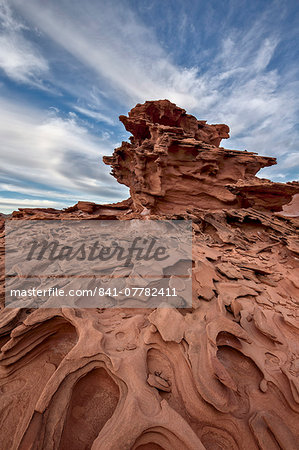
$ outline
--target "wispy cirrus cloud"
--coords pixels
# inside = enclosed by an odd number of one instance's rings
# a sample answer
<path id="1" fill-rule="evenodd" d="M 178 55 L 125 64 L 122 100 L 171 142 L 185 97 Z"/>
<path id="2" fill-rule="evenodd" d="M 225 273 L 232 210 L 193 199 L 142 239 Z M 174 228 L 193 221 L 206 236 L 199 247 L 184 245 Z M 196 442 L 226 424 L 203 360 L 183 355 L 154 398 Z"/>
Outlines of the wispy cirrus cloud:
<path id="1" fill-rule="evenodd" d="M 116 123 L 111 118 L 104 114 L 94 110 L 95 109 L 91 109 L 75 105 L 73 105 L 73 109 L 77 111 L 85 116 L 89 117 L 97 121 L 101 122 L 105 122 L 111 125 L 113 125 Z"/>
<path id="2" fill-rule="evenodd" d="M 95 3 L 88 1 L 71 3 L 66 1 L 43 4 L 34 0 L 30 0 L 25 4 L 17 0 L 13 0 L 13 4 L 19 7 L 22 13 L 45 33 L 55 42 L 92 71 L 98 76 L 98 82 L 104 84 L 104 90 L 109 89 L 109 96 L 119 98 L 124 102 L 133 102 L 147 98 L 157 98 L 165 96 L 180 102 L 180 93 L 177 89 L 176 76 L 188 77 L 188 70 L 179 69 L 171 62 L 150 29 L 140 23 L 128 4 L 123 4 L 122 8 L 115 2 L 107 2 Z M 185 90 L 184 95 L 190 97 L 190 102 L 192 95 Z"/>
<path id="3" fill-rule="evenodd" d="M 174 59 L 176 40 L 180 42 L 180 35 L 175 36 L 174 47 L 169 54 L 161 45 L 155 34 L 153 27 L 143 23 L 130 7 L 130 3 L 123 2 L 123 8 L 119 8 L 119 2 L 85 2 L 53 1 L 45 5 L 36 0 L 28 0 L 25 5 L 21 0 L 12 0 L 29 19 L 60 46 L 98 76 L 98 82 L 110 100 L 113 98 L 127 104 L 148 99 L 167 98 L 192 111 L 211 116 L 220 116 L 229 109 L 229 117 L 238 117 L 239 127 L 248 128 L 247 117 L 240 117 L 240 110 L 248 111 L 249 116 L 256 111 L 261 115 L 269 112 L 270 108 L 266 108 L 268 101 L 272 100 L 271 108 L 276 107 L 272 97 L 279 98 L 291 89 L 295 90 L 296 86 L 282 88 L 284 84 L 283 80 L 288 74 L 278 75 L 277 70 L 267 68 L 281 39 L 276 30 L 272 29 L 272 19 L 277 13 L 276 9 L 264 12 L 245 28 L 230 27 L 217 41 L 217 51 L 198 50 L 199 65 L 176 65 Z M 203 72 L 200 63 L 203 52 L 209 64 Z M 185 28 L 192 24 L 192 15 L 186 20 L 186 13 L 182 19 Z M 228 100 L 230 108 L 224 108 Z"/>
<path id="4" fill-rule="evenodd" d="M 15 18 L 8 3 L 4 0 L 0 0 L 0 67 L 6 75 L 16 81 L 42 87 L 42 77 L 49 69 L 48 62 L 41 54 L 36 46 L 25 37 L 26 27 L 23 23 Z"/>

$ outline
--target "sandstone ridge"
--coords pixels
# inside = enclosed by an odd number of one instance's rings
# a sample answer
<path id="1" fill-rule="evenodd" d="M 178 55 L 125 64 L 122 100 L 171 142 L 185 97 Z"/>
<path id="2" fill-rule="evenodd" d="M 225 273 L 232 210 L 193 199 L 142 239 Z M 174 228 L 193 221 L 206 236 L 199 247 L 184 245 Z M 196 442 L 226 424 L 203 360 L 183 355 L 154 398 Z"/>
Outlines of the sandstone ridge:
<path id="1" fill-rule="evenodd" d="M 251 152 L 226 149 L 219 147 L 221 140 L 229 138 L 229 127 L 223 124 L 209 125 L 204 121 L 196 118 L 166 99 L 159 101 L 150 101 L 138 105 L 129 112 L 128 117 L 120 115 L 120 120 L 132 135 L 130 142 L 123 142 L 121 146 L 115 150 L 112 156 L 103 158 L 105 163 L 112 166 L 112 174 L 119 182 L 129 187 L 134 208 L 141 211 L 145 208 L 155 213 L 181 212 L 195 207 L 212 210 L 226 208 L 244 208 L 251 207 L 279 212 L 283 205 L 290 202 L 293 195 L 299 191 L 299 183 L 276 183 L 254 176 L 262 168 L 276 164 L 276 158 L 264 157 Z"/>
<path id="2" fill-rule="evenodd" d="M 228 138 L 228 127 L 224 125 L 207 125 L 166 100 L 138 105 L 121 121 L 132 134 L 131 143 L 125 143 L 104 161 L 112 165 L 114 177 L 131 188 L 131 198 L 117 204 L 103 205 L 83 201 L 62 211 L 53 209 L 19 209 L 8 220 L 30 219 L 41 220 L 77 220 L 190 219 L 193 227 L 192 309 L 101 308 L 4 309 L 4 274 L 1 278 L 0 343 L 1 449 L 78 450 L 84 449 L 101 450 L 248 450 L 295 450 L 298 446 L 299 387 L 298 383 L 299 225 L 298 196 L 282 212 L 278 212 L 298 190 L 298 183 L 281 184 L 255 178 L 255 174 L 262 167 L 276 163 L 275 159 L 218 147 L 222 138 Z M 0 216 L 1 265 L 4 269 L 4 218 Z"/>

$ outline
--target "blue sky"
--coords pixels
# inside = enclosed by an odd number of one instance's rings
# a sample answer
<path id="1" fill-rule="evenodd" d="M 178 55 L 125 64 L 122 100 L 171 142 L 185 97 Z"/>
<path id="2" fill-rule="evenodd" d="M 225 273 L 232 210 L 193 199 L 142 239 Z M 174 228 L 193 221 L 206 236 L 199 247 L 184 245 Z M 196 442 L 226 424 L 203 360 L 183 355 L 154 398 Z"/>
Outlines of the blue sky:
<path id="1" fill-rule="evenodd" d="M 21 207 L 66 207 L 82 199 L 103 203 L 119 201 L 128 197 L 128 189 L 118 184 L 101 160 L 102 156 L 111 154 L 114 148 L 129 136 L 118 119 L 119 114 L 126 114 L 136 103 L 156 99 L 167 98 L 196 116 L 211 123 L 227 123 L 231 129 L 231 139 L 222 142 L 225 147 L 251 151 L 277 157 L 279 165 L 260 171 L 260 176 L 283 182 L 299 178 L 298 73 L 299 2 L 295 0 L 247 0 L 130 0 L 0 0 L 0 150 L 1 154 L 0 179 L 0 211 L 6 213 Z"/>

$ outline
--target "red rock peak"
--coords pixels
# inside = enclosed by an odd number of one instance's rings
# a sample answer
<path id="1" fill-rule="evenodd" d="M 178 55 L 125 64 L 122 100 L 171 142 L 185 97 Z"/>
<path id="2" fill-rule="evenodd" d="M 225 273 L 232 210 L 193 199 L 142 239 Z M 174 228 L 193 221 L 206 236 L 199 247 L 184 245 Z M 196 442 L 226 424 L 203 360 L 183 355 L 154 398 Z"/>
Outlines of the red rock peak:
<path id="1" fill-rule="evenodd" d="M 222 124 L 209 125 L 203 120 L 198 120 L 184 110 L 167 100 L 158 100 L 136 105 L 127 116 L 120 116 L 120 120 L 131 134 L 130 143 L 124 141 L 121 146 L 115 150 L 112 156 L 103 158 L 105 163 L 112 166 L 112 174 L 119 182 L 129 187 L 134 209 L 141 212 L 145 208 L 154 213 L 177 213 L 196 208 L 209 209 L 224 209 L 251 207 L 280 211 L 283 205 L 289 202 L 294 194 L 299 191 L 299 183 L 274 183 L 268 180 L 260 179 L 254 175 L 262 168 L 276 164 L 276 158 L 264 157 L 251 152 L 226 149 L 219 147 L 221 140 L 229 138 L 229 126 Z"/>

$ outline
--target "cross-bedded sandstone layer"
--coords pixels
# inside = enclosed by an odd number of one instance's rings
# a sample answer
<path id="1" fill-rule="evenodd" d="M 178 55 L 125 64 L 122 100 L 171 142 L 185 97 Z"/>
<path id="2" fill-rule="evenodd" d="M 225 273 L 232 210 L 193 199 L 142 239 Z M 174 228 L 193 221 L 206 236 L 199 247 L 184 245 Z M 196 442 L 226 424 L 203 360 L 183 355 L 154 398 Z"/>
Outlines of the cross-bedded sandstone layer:
<path id="1" fill-rule="evenodd" d="M 1 403 L 1 448 L 18 449 L 102 449 L 167 450 L 296 449 L 298 440 L 299 388 L 298 384 L 299 220 L 294 201 L 286 212 L 271 212 L 285 204 L 298 185 L 276 184 L 254 178 L 257 169 L 274 160 L 247 153 L 221 149 L 217 146 L 228 131 L 226 126 L 209 126 L 196 120 L 169 102 L 161 101 L 138 106 L 122 121 L 133 134 L 132 143 L 123 145 L 110 160 L 118 180 L 130 184 L 132 199 L 113 205 L 99 205 L 85 201 L 63 211 L 51 209 L 23 209 L 13 214 L 12 219 L 83 219 L 190 219 L 193 223 L 193 307 L 189 309 L 59 309 L 37 310 L 2 308 L 0 314 L 1 356 L 0 381 Z M 162 157 L 169 157 L 169 163 L 163 166 L 166 190 L 162 192 L 155 164 L 158 148 L 152 148 L 154 132 L 159 139 Z M 213 160 L 215 175 L 200 175 L 204 162 L 203 154 Z M 152 186 L 151 193 L 143 191 L 138 184 L 144 174 L 147 186 Z M 168 191 L 172 177 L 176 196 Z M 1 241 L 4 242 L 4 222 L 1 218 Z M 145 155 L 145 165 L 140 164 L 141 153 Z M 191 172 L 190 179 L 184 176 L 188 167 Z M 177 154 L 177 170 L 172 168 Z M 198 163 L 198 178 L 193 176 Z M 180 144 L 168 144 L 176 139 Z M 228 173 L 242 175 L 235 178 Z M 149 167 L 154 172 L 151 180 Z"/>

